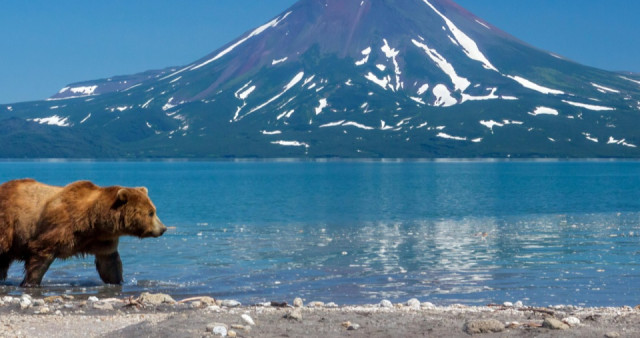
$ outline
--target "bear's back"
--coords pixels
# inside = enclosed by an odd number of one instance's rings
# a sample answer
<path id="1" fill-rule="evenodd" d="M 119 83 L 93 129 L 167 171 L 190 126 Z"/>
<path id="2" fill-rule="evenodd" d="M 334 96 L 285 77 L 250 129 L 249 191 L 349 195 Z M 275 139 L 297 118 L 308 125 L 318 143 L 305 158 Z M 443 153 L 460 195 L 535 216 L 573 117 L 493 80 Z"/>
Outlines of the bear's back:
<path id="1" fill-rule="evenodd" d="M 0 186 L 0 239 L 0 251 L 4 252 L 11 248 L 13 243 L 26 243 L 26 240 L 33 234 L 36 225 L 44 207 L 49 200 L 56 194 L 62 190 L 62 187 L 53 186 L 44 184 L 31 179 L 20 179 L 7 182 Z"/>

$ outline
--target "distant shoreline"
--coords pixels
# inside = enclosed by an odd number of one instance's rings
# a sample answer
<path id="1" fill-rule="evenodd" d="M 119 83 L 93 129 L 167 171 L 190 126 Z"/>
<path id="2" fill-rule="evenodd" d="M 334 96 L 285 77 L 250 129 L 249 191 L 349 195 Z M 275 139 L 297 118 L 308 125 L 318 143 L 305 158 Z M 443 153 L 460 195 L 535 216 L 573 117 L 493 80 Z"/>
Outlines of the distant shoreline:
<path id="1" fill-rule="evenodd" d="M 613 158 L 528 158 L 524 157 L 502 158 L 341 158 L 337 157 L 321 158 L 227 158 L 220 157 L 204 158 L 190 158 L 185 158 L 0 158 L 0 163 L 18 163 L 22 162 L 27 163 L 39 162 L 50 163 L 64 163 L 103 162 L 116 163 L 121 162 L 125 163 L 166 162 L 209 162 L 214 163 L 218 162 L 223 163 L 267 163 L 310 162 L 325 163 L 329 162 L 364 163 L 462 163 L 472 162 L 483 163 L 506 162 L 543 163 L 566 162 L 578 163 L 585 162 L 585 163 L 600 162 L 604 163 L 611 162 L 640 162 L 640 158 L 631 158 L 627 157 Z"/>

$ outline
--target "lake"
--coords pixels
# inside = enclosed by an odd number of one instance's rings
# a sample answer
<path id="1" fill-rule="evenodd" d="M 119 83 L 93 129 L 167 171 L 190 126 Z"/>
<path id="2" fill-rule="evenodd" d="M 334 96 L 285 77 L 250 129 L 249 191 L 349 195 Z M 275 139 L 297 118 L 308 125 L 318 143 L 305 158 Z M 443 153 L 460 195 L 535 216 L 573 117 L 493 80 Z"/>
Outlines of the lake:
<path id="1" fill-rule="evenodd" d="M 87 295 L 122 296 L 148 291 L 169 293 L 178 298 L 195 295 L 238 300 L 246 304 L 268 301 L 292 301 L 294 297 L 343 304 L 378 303 L 382 298 L 401 303 L 413 297 L 440 305 L 455 303 L 478 305 L 521 300 L 527 305 L 573 304 L 591 306 L 638 305 L 640 288 L 640 162 L 624 161 L 235 161 L 224 162 L 188 161 L 110 162 L 90 161 L 0 161 L 0 181 L 28 177 L 50 184 L 61 185 L 84 178 L 101 185 L 146 186 L 164 224 L 174 228 L 158 239 L 123 238 L 120 245 L 125 283 L 121 286 L 103 286 L 95 270 L 92 257 L 56 261 L 45 276 L 42 288 L 34 291 L 46 295 L 64 292 Z M 1 294 L 21 294 L 22 263 L 15 262 L 0 289 Z"/>

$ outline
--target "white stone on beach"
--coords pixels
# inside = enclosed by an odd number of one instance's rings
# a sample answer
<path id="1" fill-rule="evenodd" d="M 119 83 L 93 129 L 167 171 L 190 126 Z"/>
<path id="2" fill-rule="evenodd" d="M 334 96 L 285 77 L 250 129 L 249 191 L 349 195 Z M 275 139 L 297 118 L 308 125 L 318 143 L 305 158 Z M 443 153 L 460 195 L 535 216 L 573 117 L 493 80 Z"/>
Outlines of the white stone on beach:
<path id="1" fill-rule="evenodd" d="M 302 320 L 302 313 L 300 309 L 301 308 L 296 308 L 284 315 L 284 318 L 289 319 L 300 321 Z"/>
<path id="2" fill-rule="evenodd" d="M 30 297 L 28 298 L 23 296 L 20 300 L 20 305 L 21 309 L 25 309 L 31 306 L 32 303 Z"/>
<path id="3" fill-rule="evenodd" d="M 413 298 L 408 301 L 407 302 L 407 306 L 408 306 L 413 309 L 417 309 L 416 310 L 420 309 L 421 305 L 420 301 L 418 299 L 414 298 Z"/>
<path id="4" fill-rule="evenodd" d="M 580 320 L 578 318 L 571 316 L 569 317 L 563 318 L 562 321 L 563 322 L 571 326 L 576 326 L 580 324 Z"/>
<path id="5" fill-rule="evenodd" d="M 221 310 L 219 306 L 217 305 L 211 305 L 206 308 L 206 311 L 213 312 L 220 312 Z"/>
<path id="6" fill-rule="evenodd" d="M 13 299 L 13 297 L 9 296 L 4 296 L 3 298 L 2 296 L 2 301 L 6 303 L 12 303 Z"/>
<path id="7" fill-rule="evenodd" d="M 360 327 L 360 325 L 356 323 L 354 323 L 350 324 L 347 328 L 347 330 L 358 330 Z"/>
<path id="8" fill-rule="evenodd" d="M 513 303 L 511 302 L 505 302 L 502 304 L 506 307 L 513 307 Z"/>
<path id="9" fill-rule="evenodd" d="M 294 307 L 303 307 L 304 305 L 303 300 L 300 298 L 298 297 L 294 299 L 293 304 Z"/>
<path id="10" fill-rule="evenodd" d="M 211 323 L 206 326 L 206 331 L 209 332 L 213 333 L 213 335 L 217 335 L 219 336 L 226 337 L 228 333 L 228 328 L 226 324 L 220 323 Z"/>
<path id="11" fill-rule="evenodd" d="M 93 303 L 93 309 L 106 310 L 113 310 L 113 306 L 111 303 L 105 302 L 97 302 Z"/>
<path id="12" fill-rule="evenodd" d="M 430 309 L 428 310 L 436 309 L 436 307 L 433 303 L 429 302 L 423 302 L 425 303 L 421 303 L 421 307 L 424 309 Z"/>
<path id="13" fill-rule="evenodd" d="M 522 301 L 518 301 L 513 305 L 517 308 L 521 308 L 525 306 L 524 305 Z"/>
<path id="14" fill-rule="evenodd" d="M 89 302 L 98 302 L 99 300 L 99 298 L 95 296 L 90 296 L 88 299 Z"/>
<path id="15" fill-rule="evenodd" d="M 392 305 L 391 301 L 384 299 L 386 300 L 382 300 L 379 304 L 380 307 L 387 308 L 391 308 L 393 307 L 393 303 Z"/>
<path id="16" fill-rule="evenodd" d="M 308 304 L 308 307 L 323 307 L 325 306 L 324 302 L 318 301 L 313 301 Z"/>
<path id="17" fill-rule="evenodd" d="M 222 301 L 221 305 L 227 307 L 237 307 L 241 305 L 241 304 L 239 301 L 235 300 L 222 300 Z"/>
<path id="18" fill-rule="evenodd" d="M 248 324 L 248 325 L 255 326 L 255 323 L 251 316 L 250 316 L 247 314 L 242 314 L 241 316 L 242 320 Z"/>

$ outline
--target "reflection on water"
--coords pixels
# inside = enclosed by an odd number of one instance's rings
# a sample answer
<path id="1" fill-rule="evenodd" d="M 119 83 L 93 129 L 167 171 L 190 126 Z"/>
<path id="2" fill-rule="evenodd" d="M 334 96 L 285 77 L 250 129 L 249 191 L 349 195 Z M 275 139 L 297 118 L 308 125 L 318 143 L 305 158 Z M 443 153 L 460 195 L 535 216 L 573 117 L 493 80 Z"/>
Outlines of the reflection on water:
<path id="1" fill-rule="evenodd" d="M 246 303 L 269 301 L 290 301 L 295 297 L 340 303 L 375 303 L 384 298 L 402 302 L 414 297 L 440 304 L 456 303 L 477 304 L 521 300 L 526 304 L 637 305 L 640 283 L 638 267 L 640 248 L 640 162 L 548 163 L 357 163 L 252 163 L 164 162 L 154 163 L 108 162 L 0 163 L 0 181 L 27 176 L 53 184 L 63 184 L 78 179 L 90 179 L 101 185 L 147 186 L 165 224 L 177 227 L 158 239 L 123 238 L 120 245 L 126 280 L 124 286 L 102 286 L 90 257 L 55 262 L 45 276 L 43 288 L 31 291 L 45 295 L 64 292 L 83 295 L 122 296 L 146 291 L 171 293 L 177 297 L 204 294 L 222 298 L 234 298 Z M 0 285 L 0 293 L 21 294 L 22 265 L 17 262 L 10 270 L 8 280 Z"/>
<path id="2" fill-rule="evenodd" d="M 385 298 L 400 301 L 413 297 L 438 303 L 457 303 L 478 304 L 520 300 L 533 305 L 567 304 L 598 305 L 624 304 L 634 299 L 640 284 L 638 264 L 640 225 L 638 212 L 582 215 L 531 215 L 526 217 L 439 219 L 408 223 L 394 222 L 367 222 L 360 224 L 272 224 L 264 226 L 239 225 L 223 227 L 201 224 L 191 229 L 171 233 L 155 242 L 128 238 L 121 245 L 127 280 L 123 287 L 105 287 L 100 283 L 90 259 L 57 262 L 45 278 L 42 295 L 63 292 L 116 296 L 139 293 L 143 291 L 168 292 L 178 295 L 209 294 L 218 297 L 238 299 L 247 303 L 275 300 L 290 300 L 294 297 L 343 303 L 372 303 Z M 18 293 L 19 269 L 13 266 L 10 279 L 3 288 L 8 293 Z"/>

